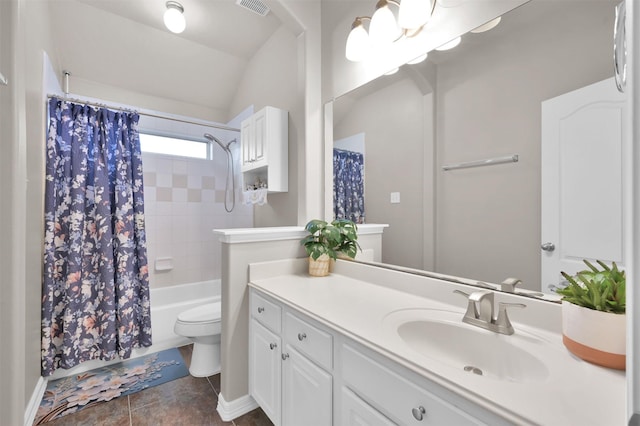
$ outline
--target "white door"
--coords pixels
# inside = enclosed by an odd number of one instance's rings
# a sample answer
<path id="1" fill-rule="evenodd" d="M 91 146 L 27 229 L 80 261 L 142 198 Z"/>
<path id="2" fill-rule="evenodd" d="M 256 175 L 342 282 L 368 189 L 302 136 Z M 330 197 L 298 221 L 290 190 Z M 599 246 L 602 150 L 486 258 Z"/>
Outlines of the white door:
<path id="1" fill-rule="evenodd" d="M 287 344 L 286 351 L 283 355 L 283 397 L 282 414 L 284 426 L 330 426 L 332 422 L 332 376 L 316 365 Z"/>
<path id="2" fill-rule="evenodd" d="M 251 320 L 249 360 L 249 387 L 251 395 L 275 425 L 279 425 L 281 416 L 281 365 L 281 353 L 280 338 L 265 328 L 255 320 Z"/>
<path id="3" fill-rule="evenodd" d="M 541 168 L 542 172 L 541 243 L 541 267 L 542 291 L 549 293 L 562 281 L 561 271 L 571 274 L 586 268 L 582 260 L 601 260 L 607 263 L 614 261 L 621 266 L 625 262 L 623 250 L 624 243 L 622 185 L 623 170 L 622 145 L 624 138 L 625 96 L 617 91 L 613 78 L 611 78 L 542 102 L 542 137 Z"/>

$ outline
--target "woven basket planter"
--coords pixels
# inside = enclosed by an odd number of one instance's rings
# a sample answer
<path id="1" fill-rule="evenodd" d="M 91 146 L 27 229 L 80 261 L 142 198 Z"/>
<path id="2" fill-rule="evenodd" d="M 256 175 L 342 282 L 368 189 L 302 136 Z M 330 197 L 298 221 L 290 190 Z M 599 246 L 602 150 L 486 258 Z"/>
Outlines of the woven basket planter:
<path id="1" fill-rule="evenodd" d="M 315 260 L 311 257 L 309 257 L 309 275 L 319 277 L 329 276 L 329 271 L 330 259 L 328 255 L 324 254 L 320 256 Z"/>

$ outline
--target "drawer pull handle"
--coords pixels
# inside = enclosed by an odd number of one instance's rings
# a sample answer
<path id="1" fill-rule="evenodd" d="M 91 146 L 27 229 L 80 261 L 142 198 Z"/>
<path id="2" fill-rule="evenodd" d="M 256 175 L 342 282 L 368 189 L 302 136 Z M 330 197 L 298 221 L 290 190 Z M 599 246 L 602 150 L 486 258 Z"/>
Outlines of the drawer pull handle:
<path id="1" fill-rule="evenodd" d="M 281 356 L 283 361 L 289 358 L 289 354 L 287 353 L 283 353 Z"/>
<path id="2" fill-rule="evenodd" d="M 412 410 L 412 414 L 414 418 L 418 421 L 422 421 L 426 412 L 425 408 L 422 406 L 417 407 L 419 408 L 413 408 Z"/>
<path id="3" fill-rule="evenodd" d="M 258 307 L 257 310 L 258 313 L 260 313 L 264 312 L 264 307 Z"/>
<path id="4" fill-rule="evenodd" d="M 270 343 L 270 349 L 273 350 L 276 348 L 277 348 L 277 344 L 275 343 Z"/>
<path id="5" fill-rule="evenodd" d="M 297 336 L 299 341 L 302 341 L 307 337 L 306 333 L 298 333 L 298 335 Z"/>

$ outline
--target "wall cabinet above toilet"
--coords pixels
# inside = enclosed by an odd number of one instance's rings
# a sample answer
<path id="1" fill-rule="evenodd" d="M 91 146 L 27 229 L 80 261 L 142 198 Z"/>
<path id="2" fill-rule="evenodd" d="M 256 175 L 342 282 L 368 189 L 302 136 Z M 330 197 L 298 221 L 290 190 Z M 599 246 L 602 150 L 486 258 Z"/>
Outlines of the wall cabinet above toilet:
<path id="1" fill-rule="evenodd" d="M 269 192 L 288 192 L 288 112 L 274 107 L 267 106 L 241 122 L 241 140 L 243 191 L 254 189 L 267 188 Z"/>

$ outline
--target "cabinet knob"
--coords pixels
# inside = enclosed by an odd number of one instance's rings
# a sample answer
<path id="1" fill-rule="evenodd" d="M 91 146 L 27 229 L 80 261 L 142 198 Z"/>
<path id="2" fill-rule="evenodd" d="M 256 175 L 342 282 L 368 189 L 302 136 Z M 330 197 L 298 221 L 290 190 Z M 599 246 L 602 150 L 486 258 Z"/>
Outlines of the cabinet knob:
<path id="1" fill-rule="evenodd" d="M 283 361 L 289 358 L 289 354 L 287 353 L 283 353 L 281 356 Z"/>
<path id="2" fill-rule="evenodd" d="M 414 408 L 412 410 L 412 414 L 414 418 L 418 421 L 422 421 L 426 412 L 425 408 L 422 406 L 418 406 L 420 407 Z"/>
<path id="3" fill-rule="evenodd" d="M 264 312 L 264 307 L 258 307 L 257 310 L 258 313 L 260 313 Z"/>
<path id="4" fill-rule="evenodd" d="M 275 343 L 270 343 L 270 349 L 273 350 L 276 348 L 277 348 L 277 344 Z"/>
<path id="5" fill-rule="evenodd" d="M 303 341 L 307 336 L 306 337 L 306 333 L 298 333 L 298 335 L 297 336 L 299 341 Z"/>

